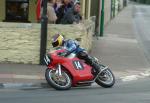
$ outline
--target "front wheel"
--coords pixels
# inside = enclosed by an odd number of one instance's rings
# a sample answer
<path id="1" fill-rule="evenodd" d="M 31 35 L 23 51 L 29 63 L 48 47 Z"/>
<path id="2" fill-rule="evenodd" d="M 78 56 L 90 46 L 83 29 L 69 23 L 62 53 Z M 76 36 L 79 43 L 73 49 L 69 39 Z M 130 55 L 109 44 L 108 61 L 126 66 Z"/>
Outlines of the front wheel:
<path id="1" fill-rule="evenodd" d="M 95 82 L 99 85 L 105 88 L 108 88 L 113 86 L 115 82 L 115 78 L 113 73 L 112 72 L 108 67 L 107 69 L 105 69 L 105 70 L 100 73 L 102 74 L 99 74 L 99 76 L 96 80 Z M 106 67 L 102 65 L 101 64 L 101 68 L 105 68 Z"/>
<path id="2" fill-rule="evenodd" d="M 57 90 L 67 90 L 71 88 L 72 84 L 72 80 L 68 73 L 62 70 L 62 74 L 60 77 L 59 74 L 55 71 L 57 70 L 47 69 L 46 70 L 45 75 L 46 81 L 47 79 L 48 84 Z"/>

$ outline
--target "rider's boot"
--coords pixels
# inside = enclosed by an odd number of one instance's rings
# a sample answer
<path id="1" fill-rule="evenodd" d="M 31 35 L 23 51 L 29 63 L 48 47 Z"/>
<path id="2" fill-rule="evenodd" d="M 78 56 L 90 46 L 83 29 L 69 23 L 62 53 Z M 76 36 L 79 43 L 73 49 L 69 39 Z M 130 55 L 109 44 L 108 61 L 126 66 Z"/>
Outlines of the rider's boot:
<path id="1" fill-rule="evenodd" d="M 100 69 L 99 64 L 95 63 L 91 57 L 89 55 L 87 58 L 87 62 L 86 60 L 87 64 L 90 64 L 96 72 L 97 75 L 100 71 Z"/>
<path id="2" fill-rule="evenodd" d="M 96 72 L 95 74 L 98 74 L 100 72 L 100 68 L 98 64 L 96 63 L 94 63 L 91 65 Z"/>

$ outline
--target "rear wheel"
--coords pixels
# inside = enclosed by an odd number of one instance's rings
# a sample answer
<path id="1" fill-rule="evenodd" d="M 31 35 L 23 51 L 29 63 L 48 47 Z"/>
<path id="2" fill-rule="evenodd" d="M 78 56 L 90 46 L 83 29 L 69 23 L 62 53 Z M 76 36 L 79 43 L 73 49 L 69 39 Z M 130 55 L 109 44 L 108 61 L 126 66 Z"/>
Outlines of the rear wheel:
<path id="1" fill-rule="evenodd" d="M 115 78 L 113 73 L 112 72 L 108 67 L 107 69 L 105 69 L 105 70 L 101 72 L 102 73 L 98 75 L 100 76 L 96 79 L 96 83 L 101 86 L 105 88 L 108 88 L 113 86 L 115 82 Z M 104 68 L 106 67 L 102 65 L 100 66 L 102 70 Z"/>
<path id="2" fill-rule="evenodd" d="M 57 70 L 47 69 L 46 70 L 45 75 L 46 81 L 47 79 L 48 84 L 57 90 L 66 90 L 70 89 L 72 84 L 72 80 L 68 73 L 62 70 L 62 74 L 60 77 L 58 74 L 56 71 Z"/>

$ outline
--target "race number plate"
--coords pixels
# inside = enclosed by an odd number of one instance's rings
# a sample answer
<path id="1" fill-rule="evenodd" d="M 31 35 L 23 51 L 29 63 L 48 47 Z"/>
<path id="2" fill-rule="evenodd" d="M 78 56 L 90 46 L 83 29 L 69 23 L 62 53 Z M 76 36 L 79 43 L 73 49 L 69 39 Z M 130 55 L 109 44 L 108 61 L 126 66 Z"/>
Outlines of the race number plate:
<path id="1" fill-rule="evenodd" d="M 49 65 L 51 61 L 49 56 L 47 54 L 44 58 L 44 60 L 47 66 L 48 65 Z"/>
<path id="2" fill-rule="evenodd" d="M 75 69 L 79 70 L 83 70 L 84 69 L 83 65 L 81 61 L 73 61 L 73 66 L 74 64 Z"/>

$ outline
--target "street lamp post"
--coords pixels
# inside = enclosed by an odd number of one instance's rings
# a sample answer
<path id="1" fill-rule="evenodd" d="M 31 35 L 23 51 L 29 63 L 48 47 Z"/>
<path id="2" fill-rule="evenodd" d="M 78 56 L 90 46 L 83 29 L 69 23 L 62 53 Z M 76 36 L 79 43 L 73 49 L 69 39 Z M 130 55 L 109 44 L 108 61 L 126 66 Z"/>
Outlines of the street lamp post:
<path id="1" fill-rule="evenodd" d="M 100 36 L 103 36 L 104 28 L 104 2 L 106 1 L 102 0 L 102 4 L 101 13 L 101 19 L 100 32 Z"/>
<path id="2" fill-rule="evenodd" d="M 41 36 L 40 49 L 40 65 L 43 65 L 44 63 L 44 57 L 46 52 L 47 42 L 47 20 L 48 22 L 47 15 L 47 0 L 43 0 L 42 3 L 43 1 L 43 10 L 41 20 Z"/>

